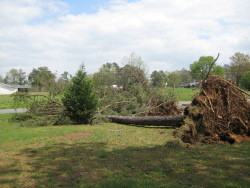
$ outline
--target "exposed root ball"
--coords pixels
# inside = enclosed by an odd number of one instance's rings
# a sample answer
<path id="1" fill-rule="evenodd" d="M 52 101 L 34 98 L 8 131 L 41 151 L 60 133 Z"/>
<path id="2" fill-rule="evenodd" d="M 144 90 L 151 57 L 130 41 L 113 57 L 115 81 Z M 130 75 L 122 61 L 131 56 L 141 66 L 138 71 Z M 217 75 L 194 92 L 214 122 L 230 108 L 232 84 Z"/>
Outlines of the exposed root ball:
<path id="1" fill-rule="evenodd" d="M 201 141 L 207 143 L 229 142 L 229 143 L 250 141 L 250 104 L 247 100 L 243 92 L 238 88 L 223 78 L 218 76 L 210 76 L 207 80 L 202 83 L 202 89 L 199 95 L 194 98 L 190 106 L 185 109 L 185 115 L 187 115 L 189 119 L 183 126 L 188 126 L 188 128 L 184 130 L 177 130 L 175 135 L 180 135 L 181 139 L 185 142 L 192 142 Z"/>

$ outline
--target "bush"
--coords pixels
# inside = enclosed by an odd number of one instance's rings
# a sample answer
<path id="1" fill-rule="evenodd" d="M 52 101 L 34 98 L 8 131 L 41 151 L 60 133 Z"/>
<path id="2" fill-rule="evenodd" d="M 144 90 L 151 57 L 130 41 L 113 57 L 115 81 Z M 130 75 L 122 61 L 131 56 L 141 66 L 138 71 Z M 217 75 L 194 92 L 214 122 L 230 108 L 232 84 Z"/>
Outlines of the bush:
<path id="1" fill-rule="evenodd" d="M 96 94 L 93 89 L 92 81 L 88 79 L 84 68 L 84 65 L 81 65 L 80 68 L 74 77 L 73 77 L 71 82 L 66 89 L 64 95 L 62 99 L 62 101 L 66 110 L 66 113 L 69 118 L 73 121 L 80 124 L 86 124 L 90 123 L 95 112 L 97 108 L 98 103 L 98 99 Z"/>
<path id="2" fill-rule="evenodd" d="M 240 85 L 245 89 L 250 90 L 250 71 L 249 71 L 245 73 L 241 79 Z"/>

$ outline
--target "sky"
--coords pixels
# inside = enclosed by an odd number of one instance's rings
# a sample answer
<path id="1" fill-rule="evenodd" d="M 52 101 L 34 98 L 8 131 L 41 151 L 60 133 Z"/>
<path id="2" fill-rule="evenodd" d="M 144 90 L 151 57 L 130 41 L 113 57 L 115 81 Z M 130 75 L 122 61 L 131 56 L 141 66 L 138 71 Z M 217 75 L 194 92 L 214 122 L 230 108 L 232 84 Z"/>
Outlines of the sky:
<path id="1" fill-rule="evenodd" d="M 6 72 L 13 68 L 21 69 L 28 74 L 35 68 L 46 66 L 53 72 L 59 75 L 66 71 L 74 75 L 81 63 L 84 63 L 88 75 L 97 72 L 102 65 L 108 62 L 116 62 L 122 66 L 121 61 L 124 57 L 129 57 L 131 53 L 135 53 L 141 57 L 151 72 L 155 70 L 172 71 L 179 70 L 183 68 L 189 69 L 190 64 L 198 60 L 200 56 L 212 56 L 216 57 L 218 53 L 222 54 L 216 64 L 222 65 L 231 63 L 229 57 L 233 56 L 235 52 L 250 54 L 250 0 L 145 0 L 0 0 L 0 75 L 5 76 Z"/>

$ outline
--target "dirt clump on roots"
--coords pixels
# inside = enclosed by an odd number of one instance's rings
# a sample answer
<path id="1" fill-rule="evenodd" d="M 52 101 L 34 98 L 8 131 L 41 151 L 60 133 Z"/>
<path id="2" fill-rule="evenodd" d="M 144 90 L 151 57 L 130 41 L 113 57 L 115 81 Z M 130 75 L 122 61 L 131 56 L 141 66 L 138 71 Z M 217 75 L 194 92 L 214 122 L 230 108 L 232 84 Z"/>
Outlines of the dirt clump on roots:
<path id="1" fill-rule="evenodd" d="M 184 110 L 184 114 L 186 117 L 183 125 L 178 129 L 174 133 L 175 136 L 181 138 L 183 142 L 190 143 L 202 142 L 205 143 L 214 143 L 227 142 L 231 144 L 238 142 L 250 142 L 250 103 L 247 101 L 245 92 L 228 81 L 222 77 L 211 75 L 206 80 L 202 82 L 202 88 L 200 94 L 194 98 L 191 104 Z"/>

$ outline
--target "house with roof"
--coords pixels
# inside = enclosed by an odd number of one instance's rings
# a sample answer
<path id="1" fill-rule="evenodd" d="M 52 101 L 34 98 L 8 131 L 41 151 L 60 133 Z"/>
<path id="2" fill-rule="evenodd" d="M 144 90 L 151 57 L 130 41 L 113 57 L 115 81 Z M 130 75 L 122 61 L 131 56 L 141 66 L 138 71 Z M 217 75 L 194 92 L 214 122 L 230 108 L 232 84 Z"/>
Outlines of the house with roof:
<path id="1" fill-rule="evenodd" d="M 6 94 L 6 95 L 15 93 L 16 92 L 27 92 L 31 87 L 28 85 L 10 85 L 2 83 L 0 83 L 0 95 L 2 95 Z"/>

